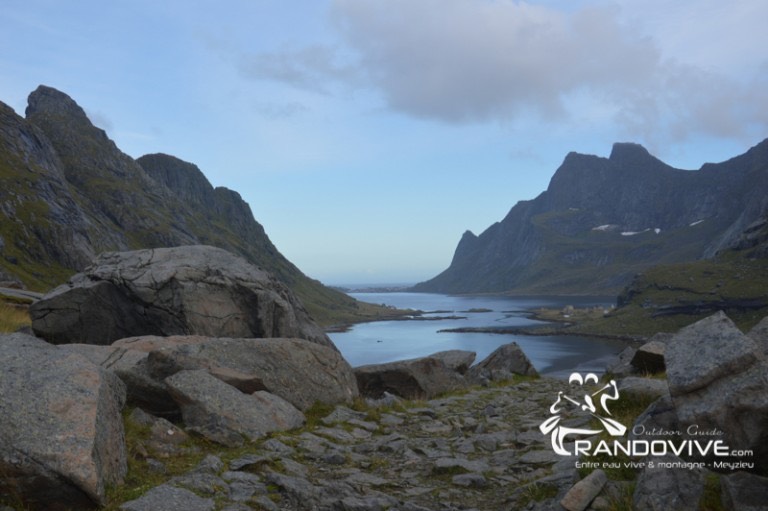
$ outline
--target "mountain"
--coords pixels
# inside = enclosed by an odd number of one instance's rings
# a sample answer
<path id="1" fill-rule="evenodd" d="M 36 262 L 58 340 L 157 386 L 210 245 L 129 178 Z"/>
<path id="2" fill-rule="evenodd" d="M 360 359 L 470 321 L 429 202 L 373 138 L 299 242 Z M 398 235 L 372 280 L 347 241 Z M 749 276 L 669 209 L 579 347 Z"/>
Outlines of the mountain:
<path id="1" fill-rule="evenodd" d="M 609 158 L 569 153 L 550 181 L 548 189 L 533 200 L 518 202 L 502 221 L 494 224 L 478 236 L 468 231 L 461 238 L 449 268 L 432 279 L 417 285 L 411 290 L 423 292 L 463 293 L 501 292 L 551 294 L 616 294 L 635 274 L 655 265 L 710 258 L 719 252 L 743 241 L 744 232 L 768 211 L 768 139 L 741 155 L 719 164 L 706 164 L 696 171 L 675 169 L 654 157 L 639 144 L 615 143 Z"/>
<path id="2" fill-rule="evenodd" d="M 238 193 L 223 187 L 214 188 L 196 166 L 171 156 L 160 154 L 147 155 L 136 160 L 121 152 L 105 132 L 92 124 L 81 107 L 67 95 L 53 88 L 41 86 L 29 95 L 25 119 L 0 102 L 0 275 L 0 280 L 21 282 L 32 289 L 45 290 L 64 281 L 71 274 L 86 267 L 99 252 L 198 244 L 218 246 L 270 271 L 295 291 L 317 321 L 328 322 L 358 313 L 360 305 L 357 301 L 306 276 L 279 252 Z"/>

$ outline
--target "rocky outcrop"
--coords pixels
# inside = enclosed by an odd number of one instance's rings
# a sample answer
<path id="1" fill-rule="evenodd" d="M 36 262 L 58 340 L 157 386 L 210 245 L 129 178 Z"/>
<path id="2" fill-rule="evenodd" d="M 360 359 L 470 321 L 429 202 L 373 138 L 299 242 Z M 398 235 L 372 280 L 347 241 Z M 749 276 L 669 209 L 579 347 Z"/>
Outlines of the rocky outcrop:
<path id="1" fill-rule="evenodd" d="M 537 426 L 546 414 L 551 398 L 567 386 L 563 381 L 543 379 L 500 388 L 472 389 L 465 393 L 421 402 L 416 406 L 371 408 L 360 412 L 340 405 L 314 425 L 295 431 L 277 432 L 249 443 L 247 452 L 233 458 L 230 454 L 208 458 L 187 473 L 170 479 L 156 490 L 150 490 L 122 507 L 127 510 L 165 509 L 177 493 L 193 506 L 205 506 L 215 499 L 218 509 L 245 511 L 247 506 L 274 511 L 286 509 L 297 511 L 367 510 L 418 511 L 472 509 L 487 510 L 510 509 L 554 509 L 577 480 L 573 458 L 562 461 L 544 444 Z M 552 496 L 540 502 L 530 496 L 543 489 Z"/>
<path id="2" fill-rule="evenodd" d="M 675 406 L 676 414 L 682 427 L 695 426 L 702 430 L 722 430 L 722 439 L 731 449 L 754 450 L 754 461 L 761 467 L 768 458 L 768 395 L 765 391 L 768 386 L 768 364 L 756 343 L 741 332 L 725 314 L 719 313 L 680 330 L 669 343 L 666 350 L 667 376 L 671 396 Z"/>
<path id="3" fill-rule="evenodd" d="M 568 492 L 560 502 L 560 505 L 568 511 L 583 511 L 588 508 L 591 503 L 603 489 L 607 481 L 607 477 L 604 471 L 600 469 L 596 469 L 583 479 L 576 483 Z"/>
<path id="4" fill-rule="evenodd" d="M 722 497 L 722 501 L 726 510 L 731 511 L 758 511 L 765 510 L 768 496 L 768 478 L 757 475 L 744 472 L 737 472 L 721 479 Z"/>
<path id="5" fill-rule="evenodd" d="M 180 415 L 179 406 L 167 390 L 166 379 L 181 371 L 203 369 L 214 377 L 246 394 L 251 394 L 257 391 L 267 391 L 282 398 L 304 411 L 317 402 L 328 404 L 351 403 L 358 394 L 358 388 L 352 369 L 343 357 L 334 349 L 300 339 L 251 339 L 213 338 L 198 336 L 142 336 L 118 340 L 110 346 L 78 345 L 61 345 L 60 349 L 79 353 L 120 377 L 127 387 L 128 402 L 153 414 L 174 418 Z"/>
<path id="6" fill-rule="evenodd" d="M 301 303 L 287 288 L 265 271 L 221 249 L 208 246 L 186 246 L 102 254 L 87 268 L 31 306 L 32 327 L 36 334 L 53 343 L 109 344 L 117 339 L 142 335 L 204 335 L 218 337 L 296 337 L 333 347 L 332 342 L 311 319 Z"/>
<path id="7" fill-rule="evenodd" d="M 482 361 L 472 367 L 476 354 L 472 352 L 456 350 L 435 353 L 426 357 L 357 367 L 354 370 L 361 394 L 372 399 L 379 399 L 390 394 L 407 399 L 427 399 L 475 384 L 486 384 L 491 381 L 501 381 L 510 379 L 514 375 L 537 376 L 538 374 L 529 360 L 516 343 L 511 343 L 498 348 Z"/>
<path id="8" fill-rule="evenodd" d="M 684 467 L 680 468 L 667 468 L 663 464 L 673 466 L 680 464 L 682 460 L 674 455 L 667 455 L 662 457 L 654 458 L 655 463 L 651 466 L 646 465 L 638 478 L 636 487 L 633 497 L 633 509 L 646 509 L 650 510 L 659 509 L 666 509 L 682 511 L 698 511 L 704 488 L 704 470 Z"/>
<path id="9" fill-rule="evenodd" d="M 647 378 L 630 376 L 624 378 L 619 381 L 618 388 L 622 396 L 649 399 L 657 399 L 665 396 L 669 397 L 669 388 L 666 380 L 660 379 Z"/>
<path id="10" fill-rule="evenodd" d="M 689 261 L 712 256 L 736 242 L 745 230 L 751 232 L 750 243 L 765 238 L 765 225 L 752 223 L 764 217 L 768 192 L 768 143 L 767 139 L 741 155 L 721 163 L 704 165 L 697 172 L 674 169 L 652 156 L 639 144 L 615 143 L 609 158 L 569 153 L 552 178 L 547 190 L 534 199 L 518 202 L 505 217 L 478 235 L 466 231 L 458 244 L 449 268 L 430 280 L 419 284 L 413 289 L 424 292 L 463 293 L 516 291 L 544 294 L 590 293 L 603 294 L 616 293 L 638 273 L 656 264 Z"/>
<path id="11" fill-rule="evenodd" d="M 499 347 L 481 362 L 470 368 L 469 375 L 470 380 L 476 382 L 482 382 L 490 380 L 505 380 L 510 378 L 514 375 L 533 376 L 538 376 L 537 372 L 528 358 L 517 343 L 513 342 Z"/>
<path id="12" fill-rule="evenodd" d="M 212 376 L 205 370 L 185 371 L 177 373 L 165 380 L 171 394 L 180 405 L 184 423 L 188 432 L 199 434 L 210 440 L 227 446 L 234 447 L 242 445 L 246 440 L 253 441 L 271 432 L 292 429 L 301 426 L 305 419 L 302 413 L 288 402 L 279 397 L 264 391 L 258 391 L 248 395 Z"/>
<path id="13" fill-rule="evenodd" d="M 651 374 L 659 373 L 665 371 L 665 361 L 664 357 L 665 349 L 665 343 L 655 340 L 651 340 L 640 347 L 638 347 L 630 363 L 636 370 L 642 373 Z"/>
<path id="14" fill-rule="evenodd" d="M 329 404 L 350 403 L 358 394 L 358 388 L 351 367 L 337 351 L 328 347 L 298 339 L 224 339 L 171 337 L 152 348 L 147 359 L 147 370 L 155 379 L 162 380 L 182 370 L 204 369 L 217 378 L 247 393 L 259 390 L 265 390 L 286 400 L 301 410 L 306 410 L 317 402 Z M 142 344 L 155 341 L 151 338 L 124 339 L 115 345 L 131 349 L 143 349 Z"/>
<path id="15" fill-rule="evenodd" d="M 158 415 L 168 417 L 177 417 L 180 412 L 177 404 L 171 397 L 163 380 L 155 378 L 149 372 L 147 365 L 149 350 L 121 348 L 119 342 L 112 346 L 78 344 L 63 344 L 58 347 L 63 351 L 76 353 L 88 359 L 92 362 L 115 374 L 126 386 L 128 403 L 146 410 Z"/>
<path id="16" fill-rule="evenodd" d="M 67 352 L 28 335 L 12 334 L 0 339 L 0 452 L 0 494 L 15 494 L 33 509 L 47 510 L 86 509 L 106 503 L 106 485 L 121 483 L 127 470 L 121 409 L 125 400 L 125 387 L 117 377 L 76 354 Z"/>
<path id="17" fill-rule="evenodd" d="M 748 336 L 757 343 L 758 346 L 767 357 L 768 355 L 768 317 L 764 318 L 748 332 Z"/>
<path id="18" fill-rule="evenodd" d="M 355 300 L 306 276 L 281 254 L 255 219 L 249 206 L 237 192 L 221 187 L 214 188 L 196 166 L 168 155 L 154 154 L 135 160 L 121 151 L 104 131 L 93 125 L 82 108 L 69 96 L 51 87 L 41 86 L 30 94 L 25 119 L 0 102 L 0 261 L 2 280 L 19 280 L 32 289 L 48 289 L 63 282 L 71 273 L 83 271 L 98 253 L 146 248 L 207 244 L 223 248 L 272 273 L 276 278 L 299 294 L 317 318 L 339 312 L 354 314 L 357 309 Z"/>
<path id="19" fill-rule="evenodd" d="M 406 399 L 428 399 L 443 393 L 462 388 L 467 385 L 467 381 L 457 369 L 463 367 L 466 363 L 452 364 L 451 360 L 456 358 L 457 353 L 453 352 L 450 358 L 443 353 L 412 359 L 379 364 L 366 365 L 354 368 L 354 372 L 360 392 L 364 396 L 374 399 L 379 399 L 387 393 L 393 394 Z M 474 353 L 467 352 L 464 358 L 474 357 Z"/>

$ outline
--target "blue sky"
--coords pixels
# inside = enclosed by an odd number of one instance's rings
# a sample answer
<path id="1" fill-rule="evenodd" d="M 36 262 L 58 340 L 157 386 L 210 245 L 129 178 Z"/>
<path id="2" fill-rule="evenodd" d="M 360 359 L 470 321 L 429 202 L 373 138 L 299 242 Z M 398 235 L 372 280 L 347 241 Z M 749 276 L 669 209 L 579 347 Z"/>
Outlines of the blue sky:
<path id="1" fill-rule="evenodd" d="M 414 282 L 430 278 L 447 267 L 464 230 L 479 233 L 503 217 L 517 201 L 531 199 L 543 191 L 568 151 L 607 156 L 614 141 L 639 142 L 671 166 L 693 169 L 737 155 L 768 136 L 768 2 L 691 0 L 660 1 L 352 0 L 114 0 L 3 0 L 0 18 L 0 99 L 23 115 L 27 95 L 42 83 L 71 95 L 122 150 L 134 157 L 161 151 L 197 164 L 213 184 L 239 191 L 278 248 L 307 274 L 329 284 Z"/>

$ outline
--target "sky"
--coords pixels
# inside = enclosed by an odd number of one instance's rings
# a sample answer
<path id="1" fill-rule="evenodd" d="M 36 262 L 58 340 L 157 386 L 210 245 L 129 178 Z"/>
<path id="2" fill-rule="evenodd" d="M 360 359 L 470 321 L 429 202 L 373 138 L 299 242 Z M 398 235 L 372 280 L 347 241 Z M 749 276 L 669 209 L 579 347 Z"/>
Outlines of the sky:
<path id="1" fill-rule="evenodd" d="M 546 189 L 555 171 L 570 151 L 608 157 L 613 142 L 639 142 L 660 159 L 677 168 L 697 169 L 704 163 L 728 160 L 768 137 L 768 3 L 764 0 L 541 0 L 196 0 L 0 0 L 0 100 L 23 116 L 27 95 L 42 83 L 69 94 L 124 152 L 133 157 L 160 151 L 196 164 L 214 185 L 238 190 L 279 250 L 307 274 L 327 284 L 413 283 L 429 279 L 448 267 L 463 231 L 479 233 L 503 218 L 517 201 L 533 199 Z"/>

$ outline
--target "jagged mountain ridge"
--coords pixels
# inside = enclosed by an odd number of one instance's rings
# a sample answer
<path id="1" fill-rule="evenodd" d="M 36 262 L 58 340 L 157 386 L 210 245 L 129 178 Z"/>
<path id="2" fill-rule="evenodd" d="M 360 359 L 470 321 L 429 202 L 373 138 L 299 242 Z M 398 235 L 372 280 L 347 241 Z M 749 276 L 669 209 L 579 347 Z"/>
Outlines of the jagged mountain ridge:
<path id="1" fill-rule="evenodd" d="M 270 271 L 296 291 L 312 314 L 321 317 L 329 309 L 353 311 L 357 306 L 354 300 L 307 277 L 278 251 L 238 193 L 222 187 L 214 188 L 197 166 L 164 154 L 147 155 L 136 160 L 121 152 L 105 132 L 92 124 L 81 107 L 67 95 L 53 88 L 41 86 L 30 94 L 25 119 L 18 115 L 8 106 L 0 102 L 0 251 L 0 279 L 20 281 L 32 288 L 43 290 L 64 281 L 67 276 L 86 267 L 96 254 L 106 251 L 199 244 L 215 245 L 242 256 L 247 260 Z"/>
<path id="2" fill-rule="evenodd" d="M 614 294 L 630 281 L 633 275 L 653 265 L 689 261 L 710 257 L 733 244 L 747 227 L 768 210 L 768 143 L 767 139 L 741 155 L 719 164 L 706 164 L 696 171 L 675 169 L 652 156 L 639 144 L 615 143 L 609 158 L 573 153 L 568 154 L 552 178 L 547 190 L 532 200 L 518 202 L 502 221 L 495 223 L 478 236 L 468 231 L 461 238 L 449 268 L 437 276 L 414 287 L 413 291 L 459 293 L 501 292 L 571 294 L 577 293 Z"/>

